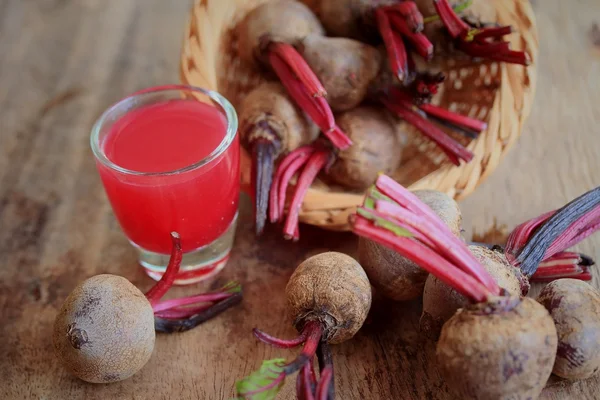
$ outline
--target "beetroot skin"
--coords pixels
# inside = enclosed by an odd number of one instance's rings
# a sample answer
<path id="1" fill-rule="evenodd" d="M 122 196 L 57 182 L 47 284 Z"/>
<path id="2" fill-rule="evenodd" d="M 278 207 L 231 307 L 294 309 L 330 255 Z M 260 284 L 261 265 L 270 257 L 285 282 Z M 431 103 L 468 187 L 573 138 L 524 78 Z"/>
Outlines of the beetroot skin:
<path id="1" fill-rule="evenodd" d="M 542 291 L 537 299 L 549 312 L 555 322 L 558 334 L 558 348 L 556 360 L 554 364 L 553 373 L 561 377 L 569 379 L 584 379 L 595 375 L 600 369 L 600 293 L 592 286 L 578 279 L 559 279 L 548 284 Z"/>

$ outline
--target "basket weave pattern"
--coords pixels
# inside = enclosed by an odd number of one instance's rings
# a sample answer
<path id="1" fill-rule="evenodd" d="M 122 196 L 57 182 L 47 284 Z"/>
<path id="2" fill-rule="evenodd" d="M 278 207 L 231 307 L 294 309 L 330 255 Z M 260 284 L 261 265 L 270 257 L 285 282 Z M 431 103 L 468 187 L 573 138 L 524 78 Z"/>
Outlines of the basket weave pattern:
<path id="1" fill-rule="evenodd" d="M 529 114 L 535 91 L 538 39 L 533 12 L 528 0 L 489 0 L 474 3 L 479 7 L 486 7 L 482 15 L 495 15 L 493 22 L 513 26 L 515 33 L 510 36 L 511 48 L 525 50 L 530 54 L 532 62 L 529 67 L 492 62 L 475 63 L 466 59 L 456 58 L 437 60 L 438 65 L 446 74 L 447 78 L 434 102 L 450 109 L 486 121 L 489 128 L 472 141 L 452 133 L 454 137 L 474 153 L 472 162 L 457 167 L 448 162 L 435 144 L 416 132 L 409 132 L 410 142 L 400 167 L 392 177 L 410 189 L 434 189 L 442 191 L 457 199 L 466 197 L 493 171 L 517 139 Z M 218 91 L 230 100 L 235 108 L 248 92 L 265 79 L 264 73 L 257 66 L 242 62 L 237 55 L 237 39 L 232 28 L 254 7 L 269 0 L 196 0 L 186 28 L 180 66 L 181 79 L 184 83 Z M 362 201 L 363 193 L 349 192 L 346 188 L 329 186 L 317 180 L 308 191 L 300 213 L 300 222 L 319 226 L 332 230 L 348 230 L 347 218 Z M 248 188 L 250 180 L 250 161 L 247 153 L 242 152 L 241 181 L 243 188 Z"/>

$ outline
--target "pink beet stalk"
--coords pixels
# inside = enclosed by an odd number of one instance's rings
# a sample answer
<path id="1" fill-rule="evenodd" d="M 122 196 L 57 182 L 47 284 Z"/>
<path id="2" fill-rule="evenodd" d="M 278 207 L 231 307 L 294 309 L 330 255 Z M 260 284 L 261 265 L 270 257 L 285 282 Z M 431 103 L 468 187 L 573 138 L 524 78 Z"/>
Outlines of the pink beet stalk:
<path id="1" fill-rule="evenodd" d="M 528 54 L 522 51 L 518 51 L 510 50 L 508 42 L 499 41 L 503 36 L 512 32 L 511 27 L 472 28 L 466 23 L 460 17 L 452 8 L 447 0 L 434 0 L 435 7 L 439 16 L 451 37 L 456 40 L 457 48 L 470 56 L 486 58 L 498 61 L 525 65 L 529 65 L 531 60 Z"/>
<path id="2" fill-rule="evenodd" d="M 436 143 L 446 154 L 452 163 L 456 165 L 460 165 L 460 160 L 470 162 L 475 155 L 449 136 L 442 130 L 412 109 L 407 108 L 401 105 L 395 104 L 386 99 L 382 99 L 383 104 L 391 111 L 417 129 Z"/>
<path id="3" fill-rule="evenodd" d="M 172 250 L 170 259 L 165 271 L 160 280 L 146 293 L 146 297 L 153 306 L 163 297 L 172 286 L 179 271 L 183 255 L 180 236 L 177 232 L 171 232 L 172 246 Z"/>
<path id="4" fill-rule="evenodd" d="M 276 54 L 287 64 L 313 97 L 322 97 L 327 95 L 326 91 L 321 82 L 304 59 L 293 46 L 286 43 L 277 42 L 273 42 L 270 47 L 270 51 Z"/>
<path id="5" fill-rule="evenodd" d="M 381 34 L 381 36 L 385 44 L 392 72 L 396 75 L 401 82 L 405 79 L 407 72 L 407 54 L 404 44 L 401 39 L 395 35 L 391 28 L 389 19 L 383 9 L 380 8 L 375 10 L 375 12 L 378 28 Z"/>
<path id="6" fill-rule="evenodd" d="M 583 240 L 600 228 L 600 186 L 583 194 L 557 210 L 549 212 L 525 222 L 517 227 L 509 236 L 505 250 L 508 260 L 514 265 L 518 265 L 527 276 L 533 276 L 541 263 Z"/>
<path id="7" fill-rule="evenodd" d="M 430 104 L 421 104 L 419 108 L 429 114 L 440 118 L 453 124 L 458 125 L 472 129 L 478 132 L 481 132 L 488 128 L 485 122 L 449 111 L 449 110 Z"/>
<path id="8" fill-rule="evenodd" d="M 477 280 L 457 267 L 433 250 L 411 238 L 399 236 L 392 232 L 384 228 L 379 226 L 360 215 L 352 215 L 350 220 L 353 232 L 359 235 L 379 243 L 397 252 L 415 263 L 458 291 L 458 292 L 475 302 L 482 302 L 494 295 L 498 295 L 499 291 L 496 293 L 491 292 Z"/>
<path id="9" fill-rule="evenodd" d="M 294 74 L 291 68 L 274 52 L 269 52 L 269 59 L 271 66 L 290 95 L 302 110 L 303 109 L 333 144 L 340 149 L 347 149 L 352 143 L 350 140 L 335 124 L 333 113 L 324 97 L 313 97 L 302 83 Z"/>
<path id="10" fill-rule="evenodd" d="M 168 332 L 183 331 L 191 329 L 222 312 L 241 301 L 241 288 L 238 283 L 232 282 L 226 285 L 217 292 L 196 295 L 188 297 L 159 301 L 172 286 L 179 271 L 183 255 L 180 235 L 176 232 L 171 232 L 172 246 L 171 257 L 162 278 L 145 294 L 155 313 L 155 330 L 161 332 Z"/>
<path id="11" fill-rule="evenodd" d="M 297 237 L 298 222 L 299 212 L 304 198 L 308 189 L 318 174 L 327 164 L 331 157 L 330 151 L 326 150 L 316 150 L 308 160 L 297 182 L 295 190 L 284 227 L 284 236 L 288 239 L 296 239 Z"/>
<path id="12" fill-rule="evenodd" d="M 282 339 L 271 336 L 260 330 L 254 327 L 253 332 L 254 336 L 264 343 L 280 348 L 291 348 L 296 347 L 304 343 L 307 339 L 308 331 L 304 329 L 297 338 L 289 339 Z"/>
<path id="13" fill-rule="evenodd" d="M 413 33 L 421 32 L 424 27 L 424 20 L 423 16 L 419 11 L 415 1 L 403 1 L 398 3 L 381 7 L 386 14 L 396 17 L 401 17 L 408 30 L 408 32 Z"/>
<path id="14" fill-rule="evenodd" d="M 492 292 L 497 293 L 499 289 L 495 281 L 480 264 L 462 241 L 455 237 L 448 226 L 426 205 L 416 196 L 408 190 L 386 175 L 380 175 L 376 183 L 376 188 L 394 201 L 376 200 L 376 206 L 377 210 L 392 217 L 403 225 L 408 225 L 416 229 L 437 245 L 437 251 L 444 255 L 459 268 L 476 278 Z"/>
<path id="15" fill-rule="evenodd" d="M 389 22 L 401 35 L 410 41 L 420 56 L 427 60 L 432 59 L 434 48 L 431 42 L 423 33 L 411 31 L 405 19 L 393 13 L 389 14 Z"/>
<path id="16" fill-rule="evenodd" d="M 289 153 L 280 163 L 275 173 L 273 180 L 273 184 L 270 190 L 269 206 L 270 220 L 273 223 L 277 222 L 282 216 L 284 207 L 285 195 L 289 181 L 309 156 L 314 152 L 314 148 L 311 146 L 303 146 Z M 293 165 L 298 164 L 298 169 Z M 282 200 L 280 204 L 280 199 Z"/>

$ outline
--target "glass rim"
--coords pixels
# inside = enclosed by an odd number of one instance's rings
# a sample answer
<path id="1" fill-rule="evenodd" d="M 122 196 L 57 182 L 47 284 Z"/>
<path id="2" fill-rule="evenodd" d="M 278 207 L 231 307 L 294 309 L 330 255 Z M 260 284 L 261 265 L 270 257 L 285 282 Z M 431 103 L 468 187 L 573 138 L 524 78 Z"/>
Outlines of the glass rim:
<path id="1" fill-rule="evenodd" d="M 125 97 L 114 103 L 105 110 L 96 121 L 91 129 L 90 142 L 93 153 L 97 160 L 107 167 L 124 174 L 140 176 L 164 176 L 178 174 L 196 169 L 208 164 L 222 154 L 231 146 L 237 133 L 238 123 L 236 111 L 230 102 L 223 96 L 217 92 L 190 85 L 175 84 L 146 88 Z M 197 162 L 175 170 L 155 172 L 143 172 L 125 168 L 113 162 L 106 156 L 101 148 L 99 141 L 100 132 L 108 117 L 127 102 L 133 99 L 156 93 L 170 91 L 185 91 L 205 95 L 220 106 L 225 115 L 227 122 L 227 130 L 223 139 L 217 147 L 209 154 Z"/>

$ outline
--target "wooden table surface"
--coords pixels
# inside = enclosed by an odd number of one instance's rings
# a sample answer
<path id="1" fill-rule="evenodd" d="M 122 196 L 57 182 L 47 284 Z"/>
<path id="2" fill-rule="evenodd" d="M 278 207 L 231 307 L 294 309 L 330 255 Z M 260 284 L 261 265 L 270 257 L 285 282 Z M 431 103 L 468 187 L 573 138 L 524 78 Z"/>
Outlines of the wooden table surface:
<path id="1" fill-rule="evenodd" d="M 153 356 L 144 369 L 126 381 L 105 385 L 86 384 L 70 376 L 52 354 L 51 329 L 58 306 L 79 281 L 101 272 L 123 275 L 144 290 L 153 283 L 136 264 L 135 254 L 113 217 L 94 165 L 88 138 L 92 123 L 108 104 L 140 88 L 178 81 L 178 57 L 189 0 L 0 0 L 0 399 L 115 399 L 224 399 L 232 396 L 234 381 L 256 369 L 262 359 L 279 355 L 291 357 L 293 352 L 273 349 L 256 342 L 250 331 L 256 325 L 275 335 L 290 336 L 295 332 L 284 316 L 284 287 L 295 266 L 309 255 L 332 249 L 353 253 L 357 242 L 351 234 L 333 234 L 302 226 L 302 243 L 285 243 L 274 230 L 257 242 L 252 235 L 248 198 L 243 200 L 241 218 L 231 261 L 219 280 L 239 279 L 245 287 L 244 303 L 191 332 L 158 336 Z M 494 220 L 510 226 L 562 204 L 600 183 L 600 2 L 596 0 L 575 1 L 537 0 L 535 4 L 541 41 L 538 89 L 533 111 L 521 139 L 494 174 L 462 203 L 467 233 L 486 230 Z M 332 348 L 337 371 L 336 387 L 339 399 L 445 399 L 450 398 L 433 362 L 434 345 L 422 340 L 416 328 L 420 311 L 419 301 L 406 304 L 375 301 L 371 321 L 353 340 Z M 543 399 L 600 399 L 600 377 L 572 383 L 552 378 L 543 393 Z M 580 250 L 600 260 L 600 234 L 580 245 Z M 173 290 L 170 296 L 204 290 L 205 286 Z M 280 398 L 291 398 L 291 385 L 287 386 Z"/>

